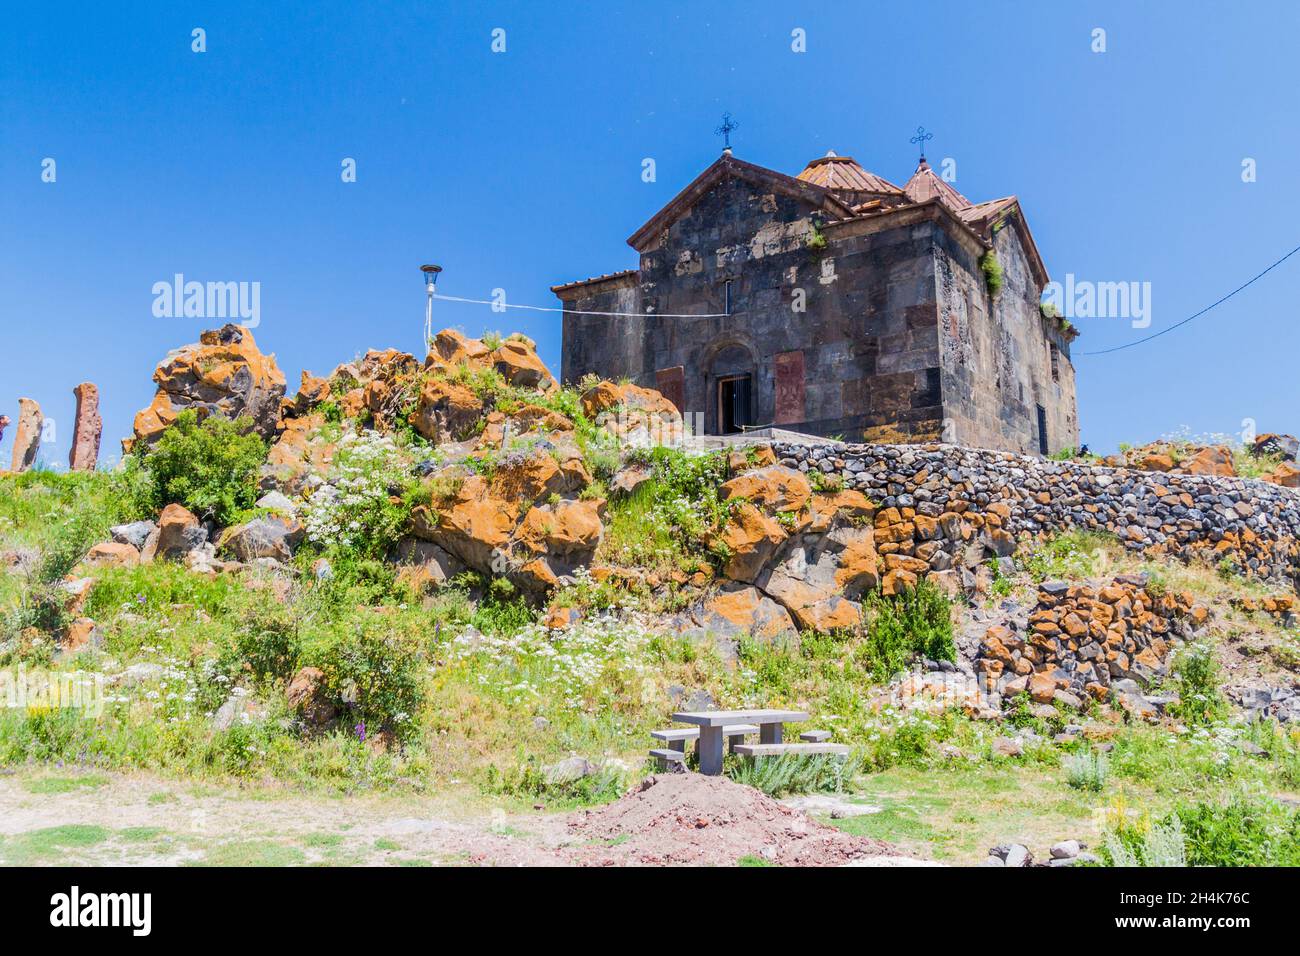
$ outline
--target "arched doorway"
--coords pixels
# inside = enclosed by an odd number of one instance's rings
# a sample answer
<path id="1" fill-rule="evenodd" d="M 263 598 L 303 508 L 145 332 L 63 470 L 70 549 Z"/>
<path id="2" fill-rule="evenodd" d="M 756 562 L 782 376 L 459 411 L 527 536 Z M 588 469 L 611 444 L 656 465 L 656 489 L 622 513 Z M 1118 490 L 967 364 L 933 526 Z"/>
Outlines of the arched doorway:
<path id="1" fill-rule="evenodd" d="M 754 384 L 756 364 L 751 350 L 744 345 L 732 342 L 717 349 L 709 363 L 707 388 L 710 399 L 709 416 L 709 432 L 716 434 L 731 434 L 743 431 L 745 427 L 755 425 Z"/>

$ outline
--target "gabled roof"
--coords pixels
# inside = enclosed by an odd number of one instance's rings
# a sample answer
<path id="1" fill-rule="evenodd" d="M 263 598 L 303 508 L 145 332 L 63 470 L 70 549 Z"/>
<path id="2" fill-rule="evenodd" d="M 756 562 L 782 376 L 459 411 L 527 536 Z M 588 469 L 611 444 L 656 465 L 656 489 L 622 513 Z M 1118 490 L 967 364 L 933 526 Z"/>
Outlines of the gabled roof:
<path id="1" fill-rule="evenodd" d="M 813 160 L 797 175 L 798 179 L 836 191 L 876 193 L 901 196 L 904 190 L 881 177 L 866 170 L 851 157 L 837 155 L 834 151 L 828 151 L 825 156 Z"/>
<path id="2" fill-rule="evenodd" d="M 851 208 L 828 189 L 763 167 L 736 159 L 727 151 L 705 170 L 628 239 L 628 244 L 639 252 L 646 251 L 659 233 L 679 218 L 717 183 L 728 177 L 736 177 L 785 195 L 800 199 L 820 209 L 833 218 L 853 216 Z"/>

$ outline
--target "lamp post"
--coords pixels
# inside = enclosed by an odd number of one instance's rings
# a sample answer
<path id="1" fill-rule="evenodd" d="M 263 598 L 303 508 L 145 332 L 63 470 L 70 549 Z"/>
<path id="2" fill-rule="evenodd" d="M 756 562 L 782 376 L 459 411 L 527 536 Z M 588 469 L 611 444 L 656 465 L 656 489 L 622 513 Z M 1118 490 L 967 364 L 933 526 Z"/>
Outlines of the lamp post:
<path id="1" fill-rule="evenodd" d="M 426 297 L 425 346 L 427 354 L 432 345 L 432 303 L 436 290 L 437 275 L 443 270 L 440 266 L 433 264 L 424 264 L 420 268 L 425 278 Z"/>

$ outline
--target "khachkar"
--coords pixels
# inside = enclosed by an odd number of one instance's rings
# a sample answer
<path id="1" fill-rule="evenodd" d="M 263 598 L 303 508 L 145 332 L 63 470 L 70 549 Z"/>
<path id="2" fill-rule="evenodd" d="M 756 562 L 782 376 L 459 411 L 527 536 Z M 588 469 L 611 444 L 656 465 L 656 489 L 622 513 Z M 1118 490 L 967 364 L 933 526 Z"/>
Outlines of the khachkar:
<path id="1" fill-rule="evenodd" d="M 20 409 L 15 436 L 11 468 L 15 472 L 22 472 L 27 470 L 35 463 L 39 449 L 43 424 L 43 417 L 39 404 L 30 398 L 19 398 Z"/>
<path id="2" fill-rule="evenodd" d="M 90 382 L 84 382 L 75 387 L 74 392 L 77 401 L 76 414 L 72 444 L 69 455 L 69 468 L 74 471 L 93 471 L 96 467 L 99 451 L 102 429 L 102 418 L 99 411 L 99 394 L 97 386 Z"/>

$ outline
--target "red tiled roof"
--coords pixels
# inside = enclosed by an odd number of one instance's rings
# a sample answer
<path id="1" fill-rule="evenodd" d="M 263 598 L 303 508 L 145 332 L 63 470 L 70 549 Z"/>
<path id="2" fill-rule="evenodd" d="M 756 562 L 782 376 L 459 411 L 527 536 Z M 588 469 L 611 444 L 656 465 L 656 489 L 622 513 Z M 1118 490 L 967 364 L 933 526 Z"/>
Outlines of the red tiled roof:
<path id="1" fill-rule="evenodd" d="M 900 195 L 904 192 L 900 188 L 881 177 L 866 170 L 851 157 L 840 156 L 830 150 L 825 156 L 812 160 L 796 178 L 835 191 L 866 192 Z"/>
<path id="2" fill-rule="evenodd" d="M 934 198 L 938 198 L 956 212 L 960 213 L 973 205 L 970 201 L 949 184 L 936 175 L 923 157 L 915 172 L 902 189 L 913 202 L 919 203 Z"/>

